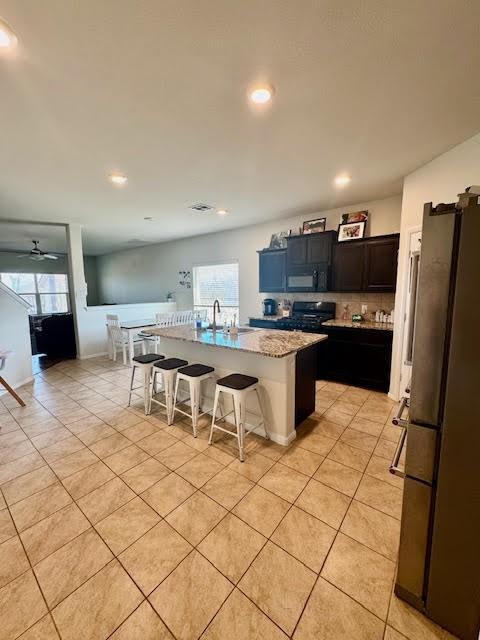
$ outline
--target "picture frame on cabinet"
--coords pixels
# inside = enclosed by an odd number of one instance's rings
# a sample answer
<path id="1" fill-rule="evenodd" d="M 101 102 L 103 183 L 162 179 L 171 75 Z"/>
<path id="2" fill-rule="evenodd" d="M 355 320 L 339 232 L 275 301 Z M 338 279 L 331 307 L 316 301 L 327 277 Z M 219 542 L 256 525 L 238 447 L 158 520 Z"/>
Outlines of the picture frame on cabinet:
<path id="1" fill-rule="evenodd" d="M 282 232 L 272 234 L 270 242 L 269 249 L 282 249 L 286 248 L 287 238 L 290 232 L 284 231 L 280 231 Z"/>
<path id="2" fill-rule="evenodd" d="M 348 213 L 342 214 L 341 224 L 346 224 L 355 222 L 368 221 L 368 210 L 359 211 Z"/>
<path id="3" fill-rule="evenodd" d="M 324 232 L 326 227 L 326 218 L 322 216 L 322 218 L 305 221 L 304 220 L 303 225 L 302 234 L 309 234 L 313 233 Z"/>
<path id="4" fill-rule="evenodd" d="M 366 220 L 356 222 L 351 222 L 344 224 L 340 224 L 338 228 L 338 242 L 350 241 L 351 240 L 360 239 L 364 237 L 365 230 L 366 224 Z"/>

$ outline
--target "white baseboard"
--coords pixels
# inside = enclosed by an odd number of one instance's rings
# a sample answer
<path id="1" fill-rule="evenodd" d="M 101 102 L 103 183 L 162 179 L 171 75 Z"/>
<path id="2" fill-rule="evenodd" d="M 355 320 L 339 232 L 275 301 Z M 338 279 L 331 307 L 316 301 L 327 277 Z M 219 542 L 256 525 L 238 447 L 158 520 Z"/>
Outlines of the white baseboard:
<path id="1" fill-rule="evenodd" d="M 278 444 L 286 447 L 290 445 L 296 437 L 296 431 L 294 431 L 287 437 L 273 433 L 270 436 L 270 440 Z M 266 433 L 262 427 L 257 427 L 254 432 L 251 432 L 260 436 L 265 437 Z M 247 429 L 252 427 L 254 425 L 249 425 L 247 422 L 246 427 Z"/>
<path id="2" fill-rule="evenodd" d="M 12 384 L 7 380 L 12 388 L 16 390 L 26 384 L 30 383 L 34 380 L 34 376 L 30 376 L 22 381 Z M 8 394 L 8 392 L 1 384 L 0 386 L 0 396 L 7 394 Z"/>
<path id="3" fill-rule="evenodd" d="M 290 445 L 296 438 L 296 430 L 295 430 L 287 437 L 276 434 L 272 434 L 271 436 L 271 440 L 276 443 L 286 447 Z"/>
<path id="4" fill-rule="evenodd" d="M 108 352 L 106 351 L 104 352 L 103 352 L 87 355 L 77 355 L 77 359 L 81 360 L 85 360 L 89 359 L 103 356 L 108 355 Z"/>

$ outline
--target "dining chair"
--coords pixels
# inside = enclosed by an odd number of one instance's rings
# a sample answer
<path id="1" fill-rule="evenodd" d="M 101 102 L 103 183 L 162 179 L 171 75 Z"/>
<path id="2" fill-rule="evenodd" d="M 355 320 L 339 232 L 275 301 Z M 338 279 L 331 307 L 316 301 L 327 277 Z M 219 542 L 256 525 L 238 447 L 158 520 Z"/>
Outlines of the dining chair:
<path id="1" fill-rule="evenodd" d="M 123 364 L 128 365 L 127 354 L 129 360 L 131 355 L 135 355 L 129 353 L 129 344 L 128 337 L 119 324 L 112 324 L 109 326 L 109 330 L 111 338 L 113 361 L 117 361 L 117 351 L 121 348 L 123 356 Z M 146 348 L 145 339 L 140 336 L 134 336 L 133 343 L 134 351 L 137 346 L 141 347 L 142 354 L 146 355 Z"/>
<path id="2" fill-rule="evenodd" d="M 113 342 L 111 330 L 112 326 L 120 327 L 119 319 L 118 315 L 114 314 L 106 314 L 107 338 L 107 345 L 108 355 L 110 359 L 113 359 L 113 352 L 114 354 L 113 346 Z"/>

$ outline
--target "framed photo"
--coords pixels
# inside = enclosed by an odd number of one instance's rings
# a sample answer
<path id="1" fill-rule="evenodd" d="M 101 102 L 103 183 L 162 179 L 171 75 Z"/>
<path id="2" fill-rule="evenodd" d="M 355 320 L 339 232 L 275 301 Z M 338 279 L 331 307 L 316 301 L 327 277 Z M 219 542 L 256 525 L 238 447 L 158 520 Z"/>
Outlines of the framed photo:
<path id="1" fill-rule="evenodd" d="M 368 211 L 366 210 L 364 211 L 360 211 L 342 214 L 341 224 L 347 224 L 353 222 L 360 222 L 368 220 Z"/>
<path id="2" fill-rule="evenodd" d="M 358 222 L 352 222 L 344 224 L 340 224 L 338 230 L 338 242 L 348 241 L 349 240 L 360 239 L 364 237 L 366 222 L 365 220 Z"/>
<path id="3" fill-rule="evenodd" d="M 282 232 L 272 234 L 269 247 L 271 249 L 281 249 L 286 247 L 286 239 L 290 232 L 284 231 L 280 231 Z"/>
<path id="4" fill-rule="evenodd" d="M 326 224 L 326 217 L 307 221 L 303 221 L 303 234 L 308 234 L 320 232 L 324 232 Z"/>

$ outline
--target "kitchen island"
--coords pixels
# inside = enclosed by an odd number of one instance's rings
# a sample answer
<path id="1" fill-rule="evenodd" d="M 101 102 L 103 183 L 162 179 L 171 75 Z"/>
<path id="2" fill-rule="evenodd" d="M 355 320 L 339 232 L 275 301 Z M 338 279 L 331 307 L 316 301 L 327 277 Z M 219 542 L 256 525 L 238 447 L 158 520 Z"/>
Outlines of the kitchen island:
<path id="1" fill-rule="evenodd" d="M 187 326 L 178 326 L 152 329 L 148 332 L 161 337 L 160 352 L 167 357 L 181 357 L 191 364 L 200 363 L 214 367 L 216 376 L 222 377 L 232 373 L 241 373 L 259 378 L 262 404 L 271 439 L 277 443 L 286 446 L 296 438 L 295 427 L 315 410 L 315 387 L 317 367 L 317 344 L 327 339 L 327 335 L 248 328 L 240 328 L 237 336 L 225 335 L 221 332 Z M 247 409 L 247 429 L 259 422 L 260 416 L 255 394 L 251 394 Z M 213 384 L 206 387 L 207 407 L 213 404 Z M 257 433 L 264 435 L 258 428 Z"/>

